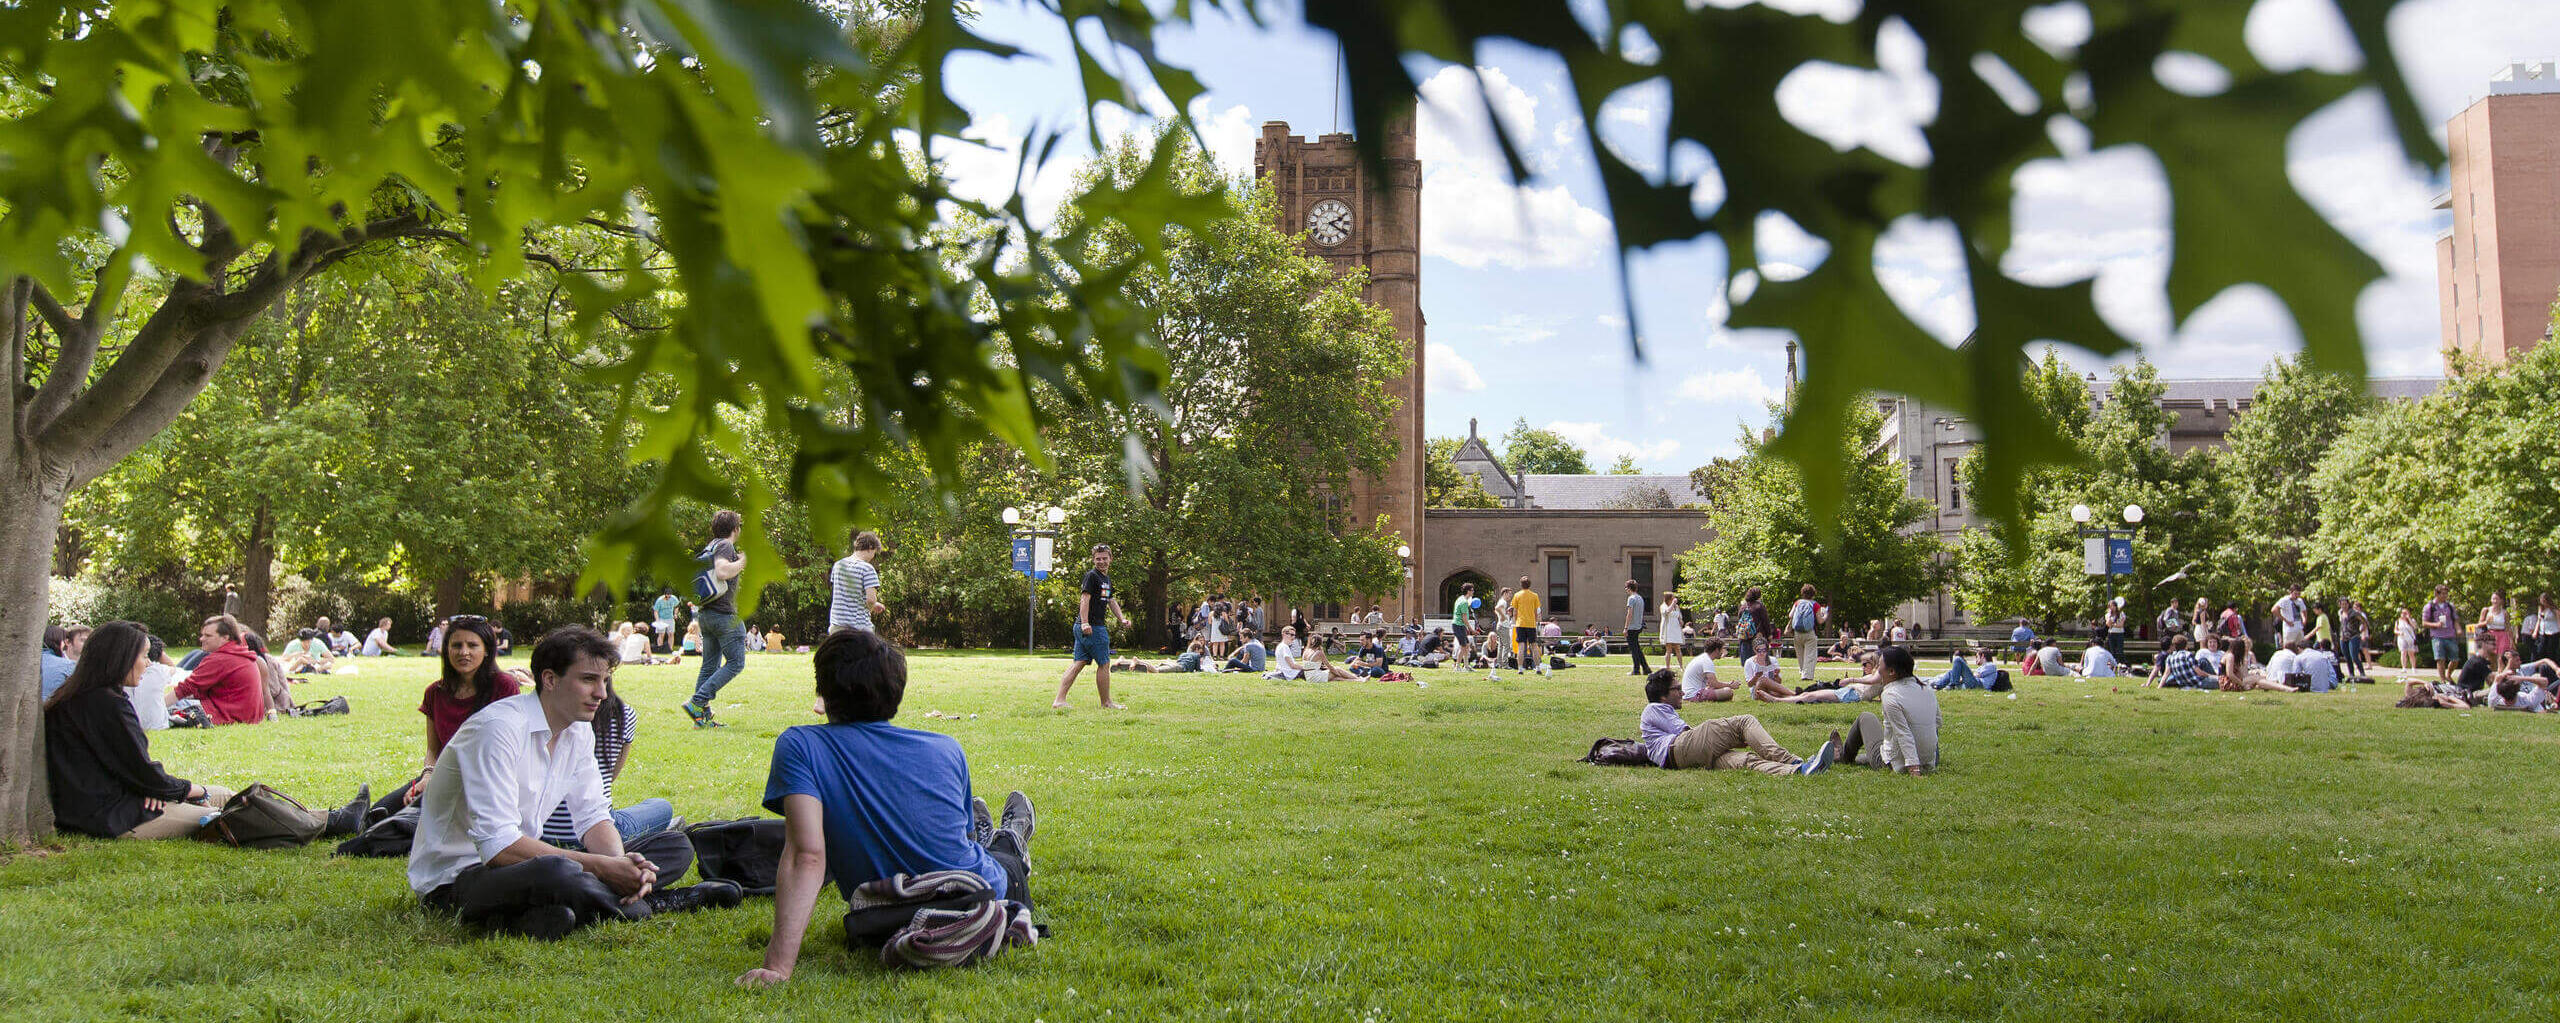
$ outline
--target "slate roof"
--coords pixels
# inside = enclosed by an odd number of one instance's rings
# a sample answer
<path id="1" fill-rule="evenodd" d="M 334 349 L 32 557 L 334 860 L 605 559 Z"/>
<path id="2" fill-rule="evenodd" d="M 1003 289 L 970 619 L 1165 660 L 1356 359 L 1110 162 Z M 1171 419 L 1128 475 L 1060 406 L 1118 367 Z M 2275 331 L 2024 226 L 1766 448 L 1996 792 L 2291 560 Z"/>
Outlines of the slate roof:
<path id="1" fill-rule="evenodd" d="M 1616 507 L 1612 502 L 1632 488 L 1643 486 L 1657 487 L 1669 493 L 1675 504 L 1705 503 L 1706 497 L 1693 491 L 1688 475 L 1595 475 L 1527 474 L 1525 478 L 1529 507 L 1557 510 L 1589 510 Z"/>

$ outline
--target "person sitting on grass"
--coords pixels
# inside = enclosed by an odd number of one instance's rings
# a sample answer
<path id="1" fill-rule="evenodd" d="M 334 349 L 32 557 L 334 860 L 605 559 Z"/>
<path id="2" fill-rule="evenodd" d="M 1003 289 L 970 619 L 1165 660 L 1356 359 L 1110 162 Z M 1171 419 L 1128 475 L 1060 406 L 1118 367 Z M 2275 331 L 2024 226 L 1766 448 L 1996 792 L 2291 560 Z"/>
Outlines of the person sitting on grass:
<path id="1" fill-rule="evenodd" d="M 494 636 L 486 620 L 473 616 L 461 616 L 446 633 L 439 678 L 425 688 L 418 711 L 426 720 L 426 750 L 421 771 L 412 781 L 395 789 L 376 805 L 377 817 L 392 814 L 417 803 L 446 745 L 465 722 L 493 702 L 518 695 L 527 682 L 519 674 L 498 668 L 490 651 Z"/>
<path id="2" fill-rule="evenodd" d="M 604 699 L 591 721 L 595 754 L 604 796 L 610 804 L 617 778 L 628 763 L 628 751 L 635 737 L 639 716 L 637 710 L 622 700 L 609 678 Z M 682 826 L 682 819 L 676 816 L 669 800 L 652 796 L 626 807 L 611 809 L 609 815 L 626 848 L 655 834 Z M 574 814 L 565 799 L 544 823 L 541 840 L 565 850 L 584 850 L 579 832 L 574 829 Z"/>
<path id="3" fill-rule="evenodd" d="M 200 628 L 199 645 L 210 652 L 186 679 L 170 690 L 173 701 L 195 700 L 212 725 L 260 723 L 266 719 L 268 709 L 261 660 L 243 640 L 246 631 L 229 615 L 216 615 L 205 619 Z"/>
<path id="4" fill-rule="evenodd" d="M 2070 672 L 2064 661 L 2058 643 L 2052 640 L 2039 639 L 2032 641 L 2031 659 L 2033 671 L 2029 673 L 2052 677 L 2068 676 Z"/>
<path id="5" fill-rule="evenodd" d="M 1742 662 L 1745 687 L 1750 689 L 1755 699 L 1776 699 L 1795 695 L 1780 680 L 1781 666 L 1775 659 L 1777 644 L 1764 643 L 1757 646 L 1750 657 Z"/>
<path id="6" fill-rule="evenodd" d="M 955 869 L 976 874 L 996 898 L 1031 906 L 1027 849 L 1035 829 L 1034 807 L 1021 791 L 1009 793 L 999 822 L 974 795 L 966 755 L 957 741 L 948 735 L 893 726 L 908 681 L 904 654 L 870 632 L 843 629 L 827 636 L 813 657 L 816 691 L 826 710 L 827 724 L 788 727 L 776 740 L 762 806 L 783 816 L 786 837 L 774 894 L 775 918 L 762 965 L 738 977 L 739 986 L 765 987 L 790 979 L 809 928 L 819 888 L 831 879 L 844 894 L 877 879 Z"/>
<path id="7" fill-rule="evenodd" d="M 695 856 L 683 832 L 665 831 L 626 847 L 612 819 L 595 752 L 592 718 L 608 697 L 619 653 L 605 636 L 582 626 L 555 629 L 536 644 L 529 659 L 536 691 L 494 701 L 464 722 L 443 749 L 425 787 L 407 872 L 410 886 L 428 909 L 455 915 L 465 923 L 548 941 L 605 920 L 637 920 L 660 914 L 739 904 L 743 891 L 727 881 L 706 881 L 688 888 L 660 888 L 659 881 L 680 878 Z M 540 840 L 545 818 L 565 800 L 583 850 L 565 850 Z"/>
<path id="8" fill-rule="evenodd" d="M 1847 626 L 1843 625 L 1839 630 L 1837 638 L 1833 644 L 1820 653 L 1819 660 L 1829 662 L 1857 662 L 1861 660 L 1861 652 L 1859 643 Z"/>
<path id="9" fill-rule="evenodd" d="M 1227 660 L 1224 667 L 1226 671 L 1260 673 L 1267 670 L 1269 652 L 1260 640 L 1257 630 L 1246 628 L 1242 634 L 1243 642 L 1234 655 Z"/>
<path id="10" fill-rule="evenodd" d="M 1435 626 L 1429 634 L 1414 643 L 1413 660 L 1418 667 L 1429 668 L 1437 667 L 1450 660 L 1450 639 L 1445 629 Z"/>
<path id="11" fill-rule="evenodd" d="M 2224 692 L 2270 691 L 2275 692 L 2298 692 L 2297 688 L 2274 679 L 2254 663 L 2245 645 L 2225 651 L 2219 689 Z M 2232 641 L 2235 645 L 2246 641 Z"/>
<path id="12" fill-rule="evenodd" d="M 287 672 L 297 674 L 307 673 L 330 674 L 333 668 L 334 656 L 323 634 L 313 629 L 299 630 L 295 639 L 287 642 L 280 659 Z"/>
<path id="13" fill-rule="evenodd" d="M 1387 674 L 1392 663 L 1386 649 L 1383 629 L 1372 629 L 1367 635 L 1365 643 L 1358 650 L 1347 670 L 1355 677 L 1376 678 Z"/>
<path id="14" fill-rule="evenodd" d="M 1586 630 L 1576 650 L 1575 656 L 1588 658 L 1606 656 L 1608 652 L 1608 639 L 1598 631 L 1598 625 L 1594 623 L 1586 626 Z"/>
<path id="15" fill-rule="evenodd" d="M 1688 660 L 1681 670 L 1679 681 L 1682 703 L 1729 702 L 1742 687 L 1739 683 L 1724 682 L 1717 677 L 1717 658 L 1726 650 L 1724 639 L 1710 635 L 1699 642 L 1699 653 Z"/>
<path id="16" fill-rule="evenodd" d="M 1877 701 L 1881 712 L 1861 712 L 1838 754 L 1840 760 L 1917 776 L 1937 768 L 1940 732 L 1943 718 L 1933 689 L 1914 678 L 1914 661 L 1908 649 L 1886 646 L 1875 656 L 1873 680 L 1882 689 Z"/>
<path id="17" fill-rule="evenodd" d="M 2073 673 L 2079 678 L 2116 678 L 2122 673 L 2122 665 L 2107 645 L 2109 635 L 2102 631 L 2093 634 Z"/>
<path id="18" fill-rule="evenodd" d="M 2190 648 L 2190 637 L 2183 633 L 2170 635 L 2162 655 L 2155 662 L 2144 683 L 2145 687 L 2205 689 L 2215 688 L 2211 680 L 2212 673 Z"/>
<path id="19" fill-rule="evenodd" d="M 1648 676 L 1643 689 L 1648 701 L 1639 723 L 1639 734 L 1650 759 L 1660 768 L 1748 769 L 1771 775 L 1807 775 L 1826 770 L 1836 750 L 1839 736 L 1836 730 L 1811 759 L 1800 758 L 1776 743 L 1754 715 L 1743 715 L 1712 719 L 1691 727 L 1680 717 L 1677 680 L 1667 667 Z"/>
<path id="20" fill-rule="evenodd" d="M 393 623 L 391 618 L 384 617 L 379 619 L 375 628 L 368 633 L 360 652 L 360 656 L 372 657 L 377 656 L 401 656 L 401 651 L 390 642 L 389 631 Z"/>
<path id="21" fill-rule="evenodd" d="M 48 788 L 56 824 L 65 830 L 102 838 L 159 839 L 190 837 L 231 798 L 231 791 L 171 776 L 150 756 L 148 741 L 127 690 L 137 685 L 150 664 L 149 637 L 137 623 L 117 620 L 93 629 L 78 667 L 43 705 Z M 370 793 L 361 790 L 356 801 L 320 815 L 324 836 L 353 834 Z"/>
<path id="22" fill-rule="evenodd" d="M 2323 638 L 2312 641 L 2311 647 L 2298 654 L 2294 672 L 2307 678 L 2309 691 L 2320 693 L 2330 692 L 2340 684 L 2341 678 L 2340 664 L 2331 639 Z"/>

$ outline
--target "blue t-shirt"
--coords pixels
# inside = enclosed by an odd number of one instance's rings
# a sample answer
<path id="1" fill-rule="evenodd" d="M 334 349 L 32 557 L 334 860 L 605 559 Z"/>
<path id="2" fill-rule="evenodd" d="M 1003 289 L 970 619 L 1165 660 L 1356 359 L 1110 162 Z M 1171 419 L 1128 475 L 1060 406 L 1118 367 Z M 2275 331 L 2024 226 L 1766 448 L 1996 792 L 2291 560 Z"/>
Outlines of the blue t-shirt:
<path id="1" fill-rule="evenodd" d="M 816 798 L 824 808 L 824 835 L 830 875 L 842 893 L 877 878 L 947 869 L 970 869 L 985 879 L 999 899 L 1007 896 L 1008 881 L 1000 864 L 971 838 L 971 785 L 965 756 L 956 740 L 943 734 L 901 728 L 885 722 L 801 726 L 787 728 L 777 739 L 763 803 L 767 810 L 783 814 L 785 796 L 799 794 Z"/>
<path id="2" fill-rule="evenodd" d="M 2013 643 L 2022 645 L 2032 642 L 2035 636 L 2032 630 L 2023 624 L 2013 630 L 2012 637 Z"/>
<path id="3" fill-rule="evenodd" d="M 75 661 L 49 649 L 41 651 L 40 700 L 49 700 L 53 695 L 67 680 L 76 666 Z"/>
<path id="4" fill-rule="evenodd" d="M 666 594 L 657 599 L 653 606 L 656 622 L 671 622 L 675 620 L 678 601 L 672 594 Z"/>

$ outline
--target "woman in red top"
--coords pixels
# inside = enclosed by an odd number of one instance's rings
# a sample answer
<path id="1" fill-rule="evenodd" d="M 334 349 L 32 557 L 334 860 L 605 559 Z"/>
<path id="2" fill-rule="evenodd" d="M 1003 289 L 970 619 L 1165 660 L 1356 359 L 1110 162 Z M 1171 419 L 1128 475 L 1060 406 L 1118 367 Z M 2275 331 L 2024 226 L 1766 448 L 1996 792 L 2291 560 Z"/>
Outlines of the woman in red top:
<path id="1" fill-rule="evenodd" d="M 497 668 L 492 652 L 496 647 L 494 628 L 482 617 L 466 615 L 450 619 L 443 635 L 441 677 L 426 689 L 418 711 L 428 719 L 426 755 L 422 772 L 410 784 L 398 787 L 375 807 L 387 815 L 413 804 L 421 792 L 444 746 L 467 719 L 491 702 L 519 694 L 526 684 L 520 676 Z"/>

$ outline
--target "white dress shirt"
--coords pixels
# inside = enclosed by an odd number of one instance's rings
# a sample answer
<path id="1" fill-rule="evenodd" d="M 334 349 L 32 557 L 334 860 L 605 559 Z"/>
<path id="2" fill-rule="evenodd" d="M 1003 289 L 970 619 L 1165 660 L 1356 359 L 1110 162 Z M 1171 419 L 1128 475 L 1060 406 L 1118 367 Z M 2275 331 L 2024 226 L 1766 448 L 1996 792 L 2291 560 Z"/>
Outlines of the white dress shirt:
<path id="1" fill-rule="evenodd" d="M 596 824 L 611 819 L 593 746 L 593 732 L 588 722 L 572 722 L 554 739 L 536 691 L 494 701 L 468 718 L 444 748 L 421 796 L 422 811 L 413 842 L 408 874 L 412 889 L 423 896 L 452 881 L 466 868 L 487 862 L 522 836 L 540 836 L 544 821 L 565 799 L 577 834 L 584 835 Z"/>
<path id="2" fill-rule="evenodd" d="M 1889 770 L 1900 772 L 1916 766 L 1929 771 L 1937 766 L 1939 751 L 1939 733 L 1942 715 L 1933 690 L 1925 683 L 1905 678 L 1887 685 L 1881 699 L 1883 735 L 1879 753 Z"/>

